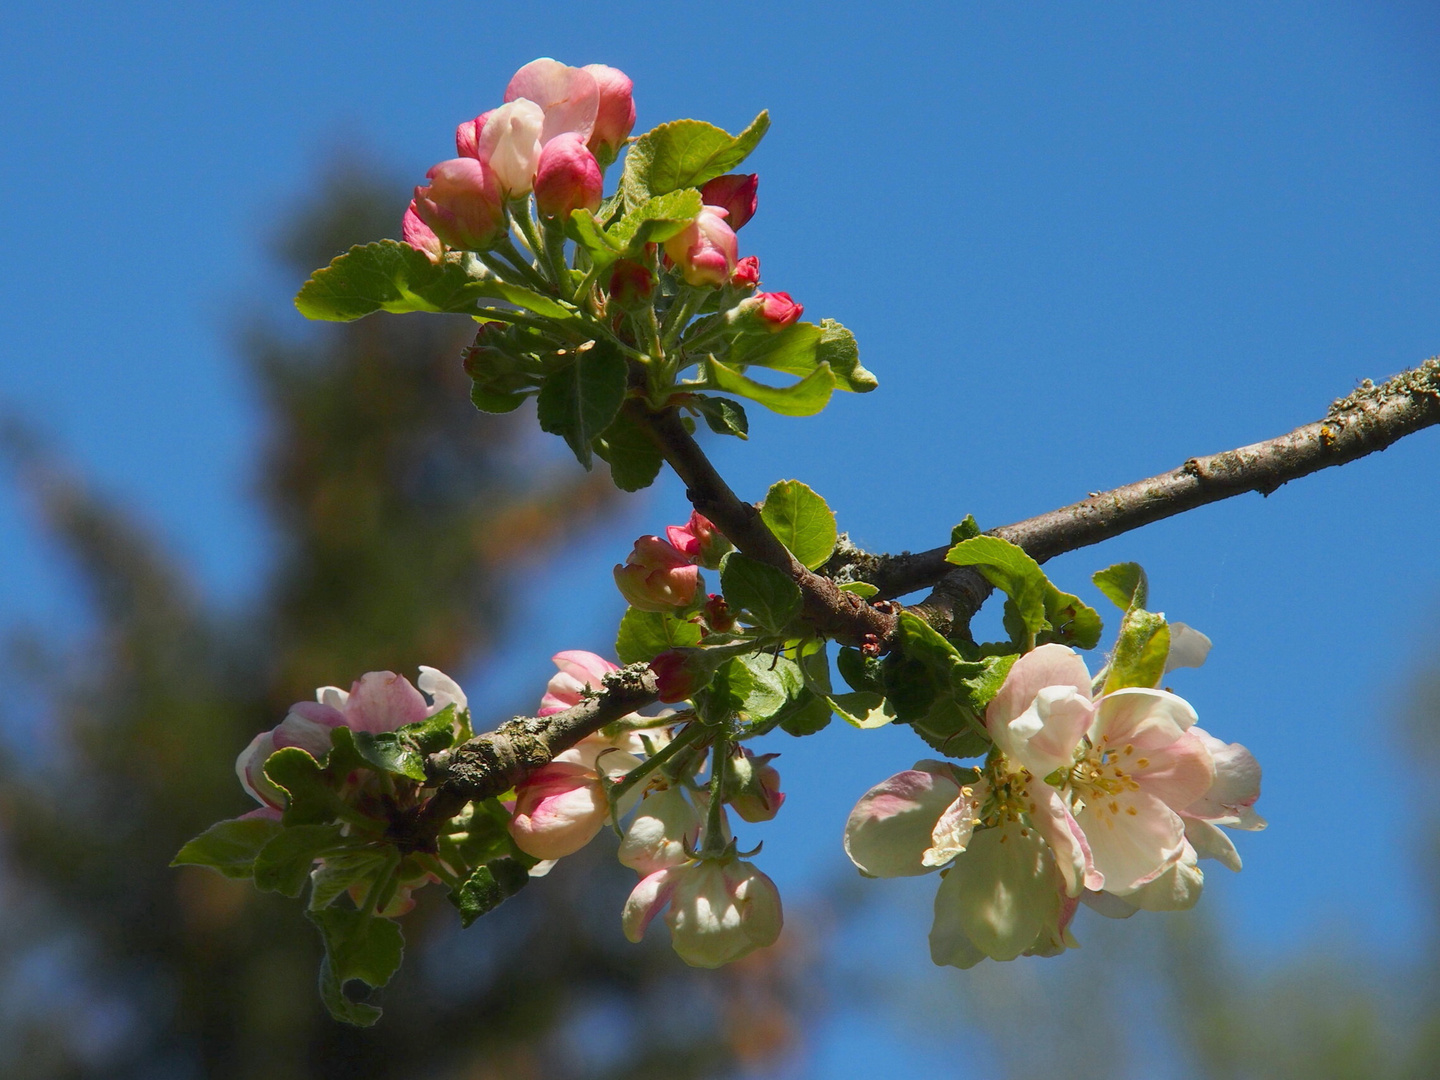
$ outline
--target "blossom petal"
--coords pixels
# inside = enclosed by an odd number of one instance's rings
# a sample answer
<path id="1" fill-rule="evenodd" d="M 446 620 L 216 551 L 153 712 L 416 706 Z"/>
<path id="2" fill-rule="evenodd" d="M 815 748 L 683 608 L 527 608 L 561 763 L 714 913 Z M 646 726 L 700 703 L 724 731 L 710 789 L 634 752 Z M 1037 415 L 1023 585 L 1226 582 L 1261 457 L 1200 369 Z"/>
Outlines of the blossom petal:
<path id="1" fill-rule="evenodd" d="M 660 870 L 641 879 L 628 897 L 622 913 L 622 926 L 627 939 L 636 943 L 641 941 L 648 926 L 655 916 L 670 901 L 684 867 L 674 867 Z"/>
<path id="2" fill-rule="evenodd" d="M 1196 851 L 1187 843 L 1181 856 L 1161 874 L 1136 890 L 1126 898 L 1144 911 L 1170 911 L 1187 910 L 1196 904 L 1203 888 L 1204 874 L 1198 867 Z"/>
<path id="3" fill-rule="evenodd" d="M 1170 636 L 1170 645 L 1165 666 L 1165 673 L 1183 667 L 1197 668 L 1203 665 L 1212 647 L 1212 642 L 1207 636 L 1182 622 L 1170 622 L 1169 626 Z"/>
<path id="4" fill-rule="evenodd" d="M 1211 755 L 1204 742 L 1187 732 L 1171 744 L 1142 753 L 1124 754 L 1119 760 L 1120 768 L 1129 770 L 1132 777 L 1146 791 L 1176 810 L 1186 809 L 1211 788 L 1216 774 Z"/>
<path id="5" fill-rule="evenodd" d="M 387 671 L 367 673 L 354 683 L 345 707 L 346 724 L 353 730 L 377 733 L 393 731 L 405 725 L 426 719 L 428 707 L 423 697 L 405 677 Z"/>
<path id="6" fill-rule="evenodd" d="M 435 668 L 421 665 L 419 669 L 420 675 L 417 681 L 417 688 L 431 697 L 432 703 L 428 711 L 434 715 L 453 703 L 458 713 L 468 710 L 468 700 L 463 690 L 452 678 Z"/>
<path id="7" fill-rule="evenodd" d="M 1085 699 L 1091 698 L 1091 678 L 1083 660 L 1073 649 L 1054 643 L 1041 646 L 1019 658 L 1011 668 L 1000 690 L 986 709 L 986 722 L 993 736 L 997 730 L 1007 725 L 1029 707 L 1041 689 L 1052 686 L 1071 686 Z"/>
<path id="8" fill-rule="evenodd" d="M 1095 867 L 1092 853 L 1084 832 L 1057 791 L 1042 781 L 1032 781 L 1028 788 L 1029 799 L 1027 807 L 1032 823 L 1051 849 L 1068 897 L 1077 897 L 1084 888 L 1098 889 L 1104 886 L 1104 877 Z"/>
<path id="9" fill-rule="evenodd" d="M 1088 695 L 1068 686 L 1044 686 L 1036 694 L 1031 704 L 1018 716 L 994 732 L 995 741 L 1002 751 L 1040 777 L 1073 764 L 1076 747 L 1093 722 L 1094 710 Z"/>
<path id="10" fill-rule="evenodd" d="M 507 103 L 523 97 L 544 109 L 545 119 L 542 143 L 564 132 L 576 132 L 588 140 L 594 128 L 600 104 L 600 87 L 593 74 L 580 68 L 571 67 L 551 58 L 540 58 L 525 65 L 513 76 L 507 87 L 504 99 Z"/>
<path id="11" fill-rule="evenodd" d="M 921 769 L 913 769 L 896 774 L 868 791 L 856 804 L 846 824 L 844 842 L 846 853 L 863 874 L 878 877 L 912 876 L 930 872 L 934 867 L 923 864 L 924 853 L 932 846 L 934 830 L 941 816 L 962 794 L 959 785 L 948 775 Z"/>
<path id="12" fill-rule="evenodd" d="M 1132 745 L 1142 752 L 1170 745 L 1196 722 L 1197 716 L 1192 706 L 1183 699 L 1166 691 L 1131 686 L 1104 695 L 1097 704 L 1095 719 L 1090 735 L 1097 746 L 1104 744 L 1113 747 Z"/>
<path id="13" fill-rule="evenodd" d="M 977 815 L 985 795 L 985 785 L 966 785 L 960 789 L 960 796 L 944 810 L 932 830 L 930 847 L 923 853 L 921 861 L 924 866 L 933 868 L 945 865 L 965 849 L 979 820 Z"/>
<path id="14" fill-rule="evenodd" d="M 1199 858 L 1214 858 L 1232 871 L 1239 872 L 1242 868 L 1242 861 L 1230 837 L 1220 828 L 1211 822 L 1188 816 L 1182 812 L 1186 839 L 1196 851 Z"/>
<path id="15" fill-rule="evenodd" d="M 1135 914 L 1139 908 L 1125 899 L 1108 892 L 1088 890 L 1081 895 L 1080 900 L 1097 913 L 1110 919 L 1126 919 Z"/>
<path id="16" fill-rule="evenodd" d="M 1261 767 L 1252 754 L 1240 743 L 1225 743 L 1199 728 L 1194 728 L 1191 733 L 1205 744 L 1215 765 L 1215 781 L 1208 791 L 1183 809 L 1193 816 L 1251 830 L 1263 829 L 1267 823 L 1252 808 L 1259 797 L 1261 784 Z"/>
<path id="17" fill-rule="evenodd" d="M 701 821 L 699 814 L 681 788 L 674 787 L 647 795 L 626 831 L 617 854 L 621 863 L 646 875 L 667 867 L 679 865 L 689 860 L 686 847 L 693 851 L 698 843 Z"/>
<path id="18" fill-rule="evenodd" d="M 516 845 L 527 854 L 538 859 L 558 859 L 578 851 L 592 840 L 603 825 L 608 813 L 608 804 L 599 782 L 592 771 L 571 763 L 552 762 L 530 775 L 516 788 L 517 802 L 509 828 Z"/>
<path id="19" fill-rule="evenodd" d="M 1155 877 L 1178 858 L 1184 847 L 1184 829 L 1179 816 L 1161 801 L 1143 790 L 1127 790 L 1092 800 L 1075 816 L 1089 841 L 1095 867 L 1104 876 L 1106 891 L 1124 896 Z"/>
<path id="20" fill-rule="evenodd" d="M 958 931 L 986 955 L 1000 961 L 1013 959 L 1032 946 L 1046 924 L 1058 922 L 1060 895 L 1055 886 L 1054 866 L 1047 847 L 1037 833 L 1013 823 L 979 831 L 946 875 L 937 892 L 932 937 L 932 956 L 935 938 L 951 943 L 957 931 L 950 920 L 959 921 Z"/>

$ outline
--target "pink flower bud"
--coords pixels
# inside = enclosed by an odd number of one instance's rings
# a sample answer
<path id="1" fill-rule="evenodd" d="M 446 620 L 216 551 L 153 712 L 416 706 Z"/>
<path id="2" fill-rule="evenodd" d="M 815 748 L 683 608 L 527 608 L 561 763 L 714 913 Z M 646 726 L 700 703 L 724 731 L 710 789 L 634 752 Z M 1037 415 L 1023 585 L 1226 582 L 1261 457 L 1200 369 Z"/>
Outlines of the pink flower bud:
<path id="1" fill-rule="evenodd" d="M 523 197 L 531 191 L 543 143 L 542 133 L 546 116 L 540 106 L 531 101 L 522 99 L 505 104 L 485 115 L 485 122 L 477 134 L 476 158 L 489 166 L 506 198 Z"/>
<path id="2" fill-rule="evenodd" d="M 486 121 L 493 111 L 492 109 L 481 114 L 472 120 L 461 123 L 456 130 L 456 140 L 457 156 L 479 158 L 478 148 L 480 135 Z"/>
<path id="3" fill-rule="evenodd" d="M 623 308 L 636 307 L 648 302 L 653 294 L 655 283 L 655 277 L 648 268 L 631 260 L 620 259 L 615 263 L 610 276 L 607 289 L 612 300 Z"/>
<path id="4" fill-rule="evenodd" d="M 778 771 L 768 763 L 779 755 L 771 754 L 756 757 L 747 749 L 741 748 L 741 754 L 731 760 L 727 780 L 728 803 L 743 820 L 754 823 L 771 820 L 778 812 L 786 796 L 780 791 L 780 777 Z"/>
<path id="5" fill-rule="evenodd" d="M 803 313 L 803 306 L 795 302 L 787 292 L 764 292 L 745 299 L 734 309 L 731 318 L 734 323 L 744 322 L 761 327 L 769 332 L 777 332 L 788 327 L 798 321 Z"/>
<path id="6" fill-rule="evenodd" d="M 702 203 L 726 210 L 728 214 L 727 222 L 733 230 L 737 231 L 752 218 L 757 208 L 758 174 L 727 174 L 712 179 L 700 188 Z"/>
<path id="7" fill-rule="evenodd" d="M 615 68 L 593 63 L 581 69 L 593 75 L 599 90 L 599 105 L 594 127 L 588 146 L 604 168 L 614 161 L 634 126 L 636 115 L 636 109 L 633 98 L 633 82 L 629 77 Z"/>
<path id="8" fill-rule="evenodd" d="M 732 611 L 723 596 L 719 594 L 710 594 L 703 609 L 706 622 L 712 632 L 729 632 L 735 628 L 736 621 Z"/>
<path id="9" fill-rule="evenodd" d="M 693 655 L 690 651 L 672 650 L 660 654 L 653 659 L 649 666 L 656 675 L 660 701 L 671 704 L 687 700 L 708 682 L 709 674 L 693 661 Z"/>
<path id="10" fill-rule="evenodd" d="M 689 606 L 694 600 L 699 581 L 699 571 L 684 554 L 658 536 L 646 536 L 638 539 L 624 566 L 616 565 L 614 575 L 618 587 L 629 603 L 640 610 L 661 612 Z"/>
<path id="11" fill-rule="evenodd" d="M 751 255 L 739 260 L 731 277 L 731 285 L 740 288 L 754 288 L 760 281 L 760 266 L 758 257 Z"/>
<path id="12" fill-rule="evenodd" d="M 484 163 L 471 158 L 458 158 L 438 163 L 427 173 L 431 185 L 415 188 L 413 205 L 418 216 L 446 246 L 482 252 L 494 243 L 503 228 L 502 196 L 494 174 Z"/>
<path id="13" fill-rule="evenodd" d="M 718 568 L 721 557 L 733 547 L 710 520 L 693 510 L 689 520 L 685 526 L 667 526 L 666 533 L 669 543 L 693 562 L 711 569 Z"/>
<path id="14" fill-rule="evenodd" d="M 412 200 L 402 220 L 402 239 L 413 248 L 422 252 L 433 262 L 438 262 L 443 254 L 444 246 L 437 235 L 421 219 L 416 212 L 416 202 Z"/>
<path id="15" fill-rule="evenodd" d="M 543 110 L 544 124 L 539 137 L 542 145 L 563 132 L 576 132 L 588 141 L 595 126 L 600 103 L 600 89 L 596 77 L 588 70 L 572 67 L 550 58 L 540 58 L 525 65 L 513 76 L 506 90 L 504 99 L 507 104 L 524 98 Z"/>
<path id="16" fill-rule="evenodd" d="M 725 220 L 726 211 L 705 205 L 693 223 L 664 244 L 665 252 L 679 269 L 686 282 L 695 286 L 720 286 L 726 283 L 735 269 L 738 256 L 738 246 L 734 232 Z"/>
<path id="17" fill-rule="evenodd" d="M 554 138 L 544 145 L 539 158 L 534 184 L 536 204 L 541 214 L 567 220 L 573 210 L 584 208 L 593 212 L 599 207 L 603 188 L 603 179 L 599 165 L 579 134 L 565 133 Z"/>
<path id="18" fill-rule="evenodd" d="M 570 650 L 557 653 L 551 659 L 560 670 L 549 681 L 537 715 L 542 717 L 568 709 L 580 703 L 585 690 L 599 692 L 602 688 L 604 675 L 618 669 L 616 665 L 593 653 L 582 650 Z"/>
<path id="19" fill-rule="evenodd" d="M 581 850 L 599 831 L 608 815 L 608 804 L 597 775 L 593 770 L 572 762 L 551 762 L 530 775 L 516 787 L 516 803 L 509 830 L 517 846 L 528 855 L 541 860 L 557 859 Z"/>

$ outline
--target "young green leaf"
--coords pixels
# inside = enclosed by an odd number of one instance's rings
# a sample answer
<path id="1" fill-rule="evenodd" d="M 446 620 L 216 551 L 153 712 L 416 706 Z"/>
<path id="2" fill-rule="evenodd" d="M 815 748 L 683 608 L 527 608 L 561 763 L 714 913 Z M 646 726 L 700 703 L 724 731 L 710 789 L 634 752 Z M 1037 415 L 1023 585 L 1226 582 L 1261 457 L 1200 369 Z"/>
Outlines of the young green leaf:
<path id="1" fill-rule="evenodd" d="M 661 653 L 671 649 L 699 646 L 702 634 L 700 626 L 667 613 L 643 611 L 632 607 L 628 608 L 621 620 L 615 645 L 617 656 L 622 664 L 651 661 Z"/>
<path id="2" fill-rule="evenodd" d="M 350 321 L 381 310 L 396 313 L 419 311 L 471 313 L 475 309 L 483 279 L 472 272 L 473 266 L 464 260 L 445 259 L 435 264 L 424 254 L 404 242 L 385 240 L 352 248 L 312 275 L 295 298 L 295 305 L 306 318 L 329 321 Z"/>
<path id="3" fill-rule="evenodd" d="M 883 695 L 870 691 L 855 692 L 831 695 L 827 698 L 831 709 L 845 721 L 860 729 L 870 729 L 888 725 L 897 719 L 894 709 Z"/>
<path id="4" fill-rule="evenodd" d="M 255 859 L 261 850 L 284 829 L 280 822 L 265 818 L 245 818 L 222 821 L 212 826 L 184 845 L 171 862 L 171 866 L 196 865 L 209 867 L 230 878 L 245 879 L 252 877 Z"/>
<path id="5" fill-rule="evenodd" d="M 424 758 L 406 737 L 399 732 L 379 732 L 351 731 L 356 749 L 367 766 L 378 771 L 394 774 L 418 781 L 425 781 Z"/>
<path id="6" fill-rule="evenodd" d="M 1092 580 L 1102 593 L 1124 612 L 1134 607 L 1145 608 L 1148 602 L 1148 579 L 1143 569 L 1138 563 L 1126 562 L 1113 565 L 1094 574 Z"/>
<path id="7" fill-rule="evenodd" d="M 723 397 L 696 394 L 692 399 L 691 405 L 697 409 L 711 430 L 718 434 L 729 435 L 748 440 L 748 419 L 743 408 L 739 403 Z"/>
<path id="8" fill-rule="evenodd" d="M 720 389 L 753 400 L 779 414 L 791 416 L 812 416 L 823 410 L 832 395 L 836 385 L 836 379 L 828 364 L 820 364 L 800 381 L 787 387 L 773 387 L 757 382 L 711 358 L 704 365 L 711 383 Z"/>
<path id="9" fill-rule="evenodd" d="M 759 626 L 778 633 L 801 612 L 803 597 L 798 586 L 783 571 L 733 551 L 723 561 L 720 573 L 721 589 L 726 600 L 733 612 L 747 612 Z"/>
<path id="10" fill-rule="evenodd" d="M 791 736 L 801 737 L 817 733 L 829 725 L 833 714 L 827 699 L 806 689 L 771 719 L 776 725 Z"/>
<path id="11" fill-rule="evenodd" d="M 1124 618 L 1110 664 L 1109 672 L 1103 689 L 1105 693 L 1125 687 L 1157 687 L 1163 676 L 1170 645 L 1170 630 L 1164 616 L 1133 606 Z"/>
<path id="12" fill-rule="evenodd" d="M 860 393 L 870 392 L 878 386 L 878 379 L 860 363 L 858 346 L 852 333 L 844 326 L 832 319 L 823 319 L 819 325 L 821 336 L 816 349 L 815 357 L 818 362 L 827 363 L 834 374 L 839 389 Z"/>
<path id="13" fill-rule="evenodd" d="M 343 993 L 344 984 L 356 979 L 373 988 L 383 987 L 398 969 L 403 956 L 403 936 L 396 922 L 338 906 L 321 910 L 308 911 L 307 916 L 320 930 L 325 946 L 325 957 L 321 964 L 319 986 L 322 1000 L 335 1020 L 358 1026 L 371 1026 L 381 1016 L 381 1010 L 375 1006 L 353 1000 Z"/>
<path id="14" fill-rule="evenodd" d="M 625 491 L 639 491 L 653 483 L 663 464 L 663 456 L 657 445 L 635 421 L 623 409 L 615 417 L 613 421 L 593 442 L 594 452 L 610 465 L 612 479 L 618 488 Z"/>
<path id="15" fill-rule="evenodd" d="M 814 569 L 824 564 L 833 552 L 838 536 L 835 517 L 823 498 L 799 480 L 779 481 L 771 486 L 761 507 L 762 519 L 774 534 L 806 568 Z"/>
<path id="16" fill-rule="evenodd" d="M 515 859 L 503 858 L 479 866 L 461 886 L 448 894 L 451 902 L 459 911 L 462 927 L 468 927 L 477 919 L 495 908 L 522 889 L 529 881 L 528 869 Z"/>
<path id="17" fill-rule="evenodd" d="M 316 860 L 329 852 L 356 843 L 345 838 L 338 824 L 302 825 L 287 827 L 266 844 L 256 857 L 254 864 L 254 879 L 257 889 L 275 891 L 290 897 L 298 897 Z"/>
<path id="18" fill-rule="evenodd" d="M 364 883 L 392 864 L 393 849 L 385 850 L 379 847 L 365 849 L 333 855 L 327 855 L 323 864 L 314 868 L 310 873 L 311 887 L 308 904 L 309 909 L 318 910 L 327 907 L 353 886 Z"/>
<path id="19" fill-rule="evenodd" d="M 592 465 L 592 441 L 612 424 L 623 402 L 627 389 L 627 365 L 623 355 L 611 348 L 599 344 L 578 354 L 576 360 L 546 377 L 537 399 L 538 420 L 542 430 L 563 437 L 586 470 Z"/>
<path id="20" fill-rule="evenodd" d="M 697 187 L 737 167 L 761 140 L 769 126 L 768 112 L 763 112 L 742 132 L 734 137 L 712 124 L 688 119 L 663 124 L 638 137 L 629 149 L 620 186 L 627 206 L 635 208 L 650 198 L 681 189 Z"/>
<path id="21" fill-rule="evenodd" d="M 1038 563 L 1019 547 L 1000 538 L 981 535 L 962 541 L 951 548 L 946 557 L 948 562 L 961 566 L 975 566 L 988 581 L 1007 595 L 1012 603 L 1006 606 L 1018 619 L 1025 633 L 1033 637 L 1046 625 L 1045 604 L 1047 580 Z M 1014 637 L 1016 631 L 1007 625 Z"/>
<path id="22" fill-rule="evenodd" d="M 266 777 L 289 796 L 283 819 L 286 826 L 327 823 L 335 819 L 343 808 L 327 774 L 309 753 L 298 747 L 285 747 L 270 755 L 263 766 Z M 337 728 L 332 731 L 332 740 L 350 745 L 348 728 Z"/>

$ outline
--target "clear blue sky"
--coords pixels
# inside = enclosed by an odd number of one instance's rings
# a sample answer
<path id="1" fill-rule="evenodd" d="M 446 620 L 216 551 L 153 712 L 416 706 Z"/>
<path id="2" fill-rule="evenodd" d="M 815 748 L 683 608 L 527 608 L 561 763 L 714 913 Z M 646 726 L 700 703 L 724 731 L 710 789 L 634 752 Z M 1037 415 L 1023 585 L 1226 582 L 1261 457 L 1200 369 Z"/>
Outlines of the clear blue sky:
<path id="1" fill-rule="evenodd" d="M 1332 398 L 1440 352 L 1440 9 L 1376 2 L 1310 4 L 814 4 L 657 9 L 652 4 L 96 4 L 17 8 L 0 39 L 0 188 L 7 204 L 9 255 L 0 266 L 0 401 L 35 420 L 93 480 L 155 521 L 213 594 L 239 602 L 267 565 L 267 531 L 245 489 L 258 433 L 232 334 L 255 305 L 282 305 L 297 282 L 277 281 L 261 250 L 276 220 L 336 148 L 353 146 L 414 180 L 451 151 L 453 125 L 496 103 L 511 71 L 536 55 L 616 65 L 635 77 L 640 129 L 688 115 L 736 129 L 767 106 L 775 125 L 751 164 L 762 176 L 760 213 L 741 235 L 743 252 L 760 254 L 766 284 L 853 328 L 882 389 L 811 420 L 782 422 L 753 410 L 754 439 L 714 446 L 718 464 L 745 497 L 791 475 L 822 491 L 858 541 L 877 550 L 933 547 L 966 512 L 992 527 L 1319 417 Z M 1242 839 L 1243 875 L 1213 870 L 1209 894 L 1241 947 L 1271 958 L 1346 926 L 1363 948 L 1399 958 L 1423 918 L 1391 725 L 1410 672 L 1434 660 L 1440 635 L 1440 432 L 1429 431 L 1371 459 L 1259 496 L 1240 498 L 1055 561 L 1056 581 L 1093 599 L 1089 572 L 1123 558 L 1146 564 L 1158 604 L 1216 640 L 1209 666 L 1175 680 L 1214 733 L 1247 743 L 1264 762 L 1267 833 Z M 903 732 L 855 733 L 834 727 L 814 744 L 780 748 L 793 799 L 763 837 L 766 868 L 797 897 L 846 870 L 837 837 L 846 811 L 863 789 L 921 755 Z M 569 625 L 528 634 L 480 684 L 506 696 L 543 683 L 550 651 L 605 644 L 619 606 L 607 576 L 633 536 L 684 517 L 674 483 L 640 504 L 610 550 L 583 554 L 534 603 L 582 596 Z M 76 622 L 75 599 L 9 486 L 0 485 L 0 621 Z M 923 924 L 895 943 L 896 963 L 926 965 Z"/>

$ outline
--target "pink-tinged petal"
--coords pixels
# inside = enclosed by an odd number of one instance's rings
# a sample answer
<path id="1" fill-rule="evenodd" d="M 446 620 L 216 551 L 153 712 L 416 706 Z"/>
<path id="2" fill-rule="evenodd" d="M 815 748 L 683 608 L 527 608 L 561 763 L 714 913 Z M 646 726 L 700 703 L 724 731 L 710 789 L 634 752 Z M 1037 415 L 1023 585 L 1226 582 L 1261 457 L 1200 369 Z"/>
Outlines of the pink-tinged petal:
<path id="1" fill-rule="evenodd" d="M 280 822 L 283 817 L 282 811 L 278 808 L 266 805 L 258 807 L 239 816 L 236 820 L 243 820 L 260 819 Z"/>
<path id="2" fill-rule="evenodd" d="M 600 87 L 594 75 L 584 69 L 571 67 L 550 58 L 540 58 L 525 65 L 513 76 L 506 90 L 504 99 L 507 103 L 526 98 L 543 109 L 545 121 L 541 141 L 546 142 L 564 132 L 576 132 L 588 139 L 594 129 L 600 104 Z"/>
<path id="3" fill-rule="evenodd" d="M 723 862 L 704 861 L 675 871 L 681 876 L 666 914 L 676 955 L 692 967 L 715 968 L 736 960 L 754 950 L 774 943 L 782 929 L 783 915 L 779 893 L 769 877 L 745 861 Z"/>
<path id="4" fill-rule="evenodd" d="M 434 715 L 453 703 L 458 713 L 468 710 L 468 700 L 462 688 L 452 678 L 435 668 L 421 665 L 419 669 L 420 673 L 416 687 L 432 699 L 427 714 Z"/>
<path id="5" fill-rule="evenodd" d="M 505 197 L 514 198 L 526 195 L 531 190 L 544 140 L 541 135 L 546 117 L 539 106 L 527 100 L 516 100 L 491 111 L 478 135 L 476 157 L 490 169 Z"/>
<path id="6" fill-rule="evenodd" d="M 1086 891 L 1080 896 L 1081 901 L 1093 910 L 1105 917 L 1113 919 L 1127 919 L 1140 909 L 1126 900 L 1107 892 Z"/>
<path id="7" fill-rule="evenodd" d="M 428 713 L 428 706 L 423 697 L 407 679 L 395 672 L 368 672 L 353 684 L 345 710 L 345 723 L 353 730 L 377 733 L 393 731 L 405 725 L 425 719 Z"/>
<path id="8" fill-rule="evenodd" d="M 332 745 L 331 730 L 346 723 L 344 715 L 329 706 L 314 702 L 300 702 L 293 706 L 283 721 L 273 731 L 274 750 L 293 746 L 304 750 L 318 759 L 330 750 Z"/>
<path id="9" fill-rule="evenodd" d="M 1094 799 L 1077 814 L 1076 818 L 1089 843 L 1095 867 L 1104 877 L 1106 891 L 1123 896 L 1155 877 L 1178 858 L 1184 847 L 1184 829 L 1179 816 L 1161 801 L 1142 790 L 1128 790 Z"/>
<path id="10" fill-rule="evenodd" d="M 333 686 L 317 687 L 316 698 L 318 703 L 326 705 L 343 713 L 349 696 L 348 690 Z"/>
<path id="11" fill-rule="evenodd" d="M 416 210 L 416 203 L 413 198 L 402 219 L 402 238 L 406 244 L 426 255 L 431 262 L 438 263 L 444 254 L 444 244 L 430 227 L 421 219 Z"/>
<path id="12" fill-rule="evenodd" d="M 594 653 L 583 650 L 568 650 L 555 653 L 551 660 L 560 670 L 583 684 L 587 684 L 596 690 L 600 689 L 604 675 L 619 670 L 617 665 Z"/>
<path id="13" fill-rule="evenodd" d="M 947 873 L 936 894 L 932 947 L 936 937 L 952 941 L 957 931 L 950 921 L 959 921 L 958 931 L 986 955 L 1001 961 L 1014 959 L 1033 945 L 1046 925 L 1057 923 L 1062 898 L 1055 884 L 1053 860 L 1041 837 L 1013 822 L 979 831 L 972 837 L 969 847 Z"/>
<path id="14" fill-rule="evenodd" d="M 1143 753 L 1139 751 L 1126 755 L 1122 750 L 1118 762 L 1146 792 L 1158 798 L 1173 809 L 1180 810 L 1192 804 L 1212 787 L 1215 776 L 1215 768 L 1209 751 L 1201 740 L 1187 732 L 1171 744 Z"/>
<path id="15" fill-rule="evenodd" d="M 922 854 L 921 861 L 925 867 L 941 867 L 965 850 L 979 821 L 978 814 L 987 792 L 987 786 L 978 782 L 973 785 L 966 785 L 960 789 L 960 796 L 945 809 L 932 830 L 930 847 Z"/>
<path id="16" fill-rule="evenodd" d="M 279 809 L 285 806 L 285 794 L 264 776 L 263 765 L 276 748 L 273 739 L 273 730 L 258 733 L 237 758 L 235 767 L 237 776 L 242 786 L 255 800 L 263 805 Z"/>
<path id="17" fill-rule="evenodd" d="M 619 847 L 618 856 L 620 862 L 644 875 L 672 866 L 678 866 L 690 859 L 687 849 L 693 852 L 699 843 L 701 820 L 697 810 L 680 788 L 669 788 L 646 797 L 627 829 Z"/>
<path id="18" fill-rule="evenodd" d="M 1073 649 L 1052 643 L 1040 646 L 1018 659 L 1010 670 L 1000 690 L 987 708 L 986 721 L 992 734 L 1028 709 L 1041 689 L 1053 686 L 1071 686 L 1085 699 L 1090 699 L 1090 676 L 1083 660 Z"/>
<path id="19" fill-rule="evenodd" d="M 1242 862 L 1239 854 L 1230 838 L 1222 829 L 1210 822 L 1182 814 L 1186 838 L 1200 858 L 1212 858 L 1233 871 L 1238 872 L 1242 869 Z"/>
<path id="20" fill-rule="evenodd" d="M 478 146 L 479 134 L 483 129 L 492 109 L 481 114 L 472 120 L 463 122 L 457 127 L 456 138 L 457 157 L 465 157 L 478 158 Z"/>
<path id="21" fill-rule="evenodd" d="M 1027 808 L 1033 825 L 1052 850 L 1067 898 L 1075 898 L 1084 888 L 1103 889 L 1104 877 L 1095 867 L 1092 853 L 1084 832 L 1057 791 L 1041 781 L 1032 781 L 1028 786 Z"/>
<path id="22" fill-rule="evenodd" d="M 608 805 L 598 780 L 589 769 L 567 762 L 551 762 L 526 778 L 516 789 L 516 806 L 509 828 L 512 837 L 523 852 L 538 859 L 558 859 L 580 850 L 598 833 L 608 814 Z"/>
<path id="23" fill-rule="evenodd" d="M 1184 808 L 1192 816 L 1213 820 L 1224 820 L 1225 824 L 1248 829 L 1264 829 L 1265 821 L 1251 809 L 1260 796 L 1261 768 L 1254 756 L 1240 743 L 1225 743 L 1198 727 L 1190 732 L 1207 747 L 1215 766 L 1215 783 L 1197 800 Z"/>
<path id="24" fill-rule="evenodd" d="M 1081 694 L 1072 686 L 1044 686 L 1035 695 L 1031 704 L 1007 724 L 991 726 L 992 736 L 1002 752 L 1028 769 L 1039 778 L 1061 769 L 1073 765 L 1076 747 L 1093 722 L 1094 709 L 1087 694 Z"/>
<path id="25" fill-rule="evenodd" d="M 1212 647 L 1212 642 L 1207 636 L 1182 622 L 1170 622 L 1169 626 L 1170 636 L 1170 645 L 1165 667 L 1165 672 L 1184 667 L 1197 668 L 1203 665 Z"/>
<path id="26" fill-rule="evenodd" d="M 1079 944 L 1069 929 L 1080 902 L 1079 896 L 1062 898 L 1056 920 L 1053 924 L 1045 925 L 1035 942 L 1023 955 L 1049 957 L 1059 955 L 1071 948 L 1078 948 Z"/>
<path id="27" fill-rule="evenodd" d="M 589 143 L 591 149 L 604 166 L 614 160 L 634 126 L 636 115 L 632 80 L 618 69 L 604 65 L 585 65 L 583 69 L 596 80 L 599 96 L 597 115 Z"/>
<path id="28" fill-rule="evenodd" d="M 1142 754 L 1172 744 L 1197 721 L 1193 707 L 1183 699 L 1166 691 L 1133 687 L 1106 694 L 1097 703 L 1097 709 L 1090 737 L 1098 747 L 1115 749 L 1130 745 Z"/>
<path id="29" fill-rule="evenodd" d="M 680 877 L 689 867 L 675 867 L 660 870 L 641 879 L 629 895 L 623 909 L 622 924 L 625 935 L 631 942 L 637 943 L 641 941 L 648 926 L 655 916 L 670 902 Z"/>
<path id="30" fill-rule="evenodd" d="M 923 863 L 923 855 L 932 845 L 934 829 L 944 811 L 961 796 L 961 788 L 948 775 L 917 769 L 896 774 L 868 791 L 857 803 L 850 815 L 845 828 L 844 845 L 847 854 L 862 873 L 876 877 L 913 876 L 930 872 L 934 868 Z"/>
<path id="31" fill-rule="evenodd" d="M 1139 888 L 1126 898 L 1142 910 L 1153 911 L 1172 911 L 1187 910 L 1196 904 L 1203 888 L 1204 875 L 1198 866 L 1195 850 L 1187 843 L 1181 856 L 1154 879 Z"/>

